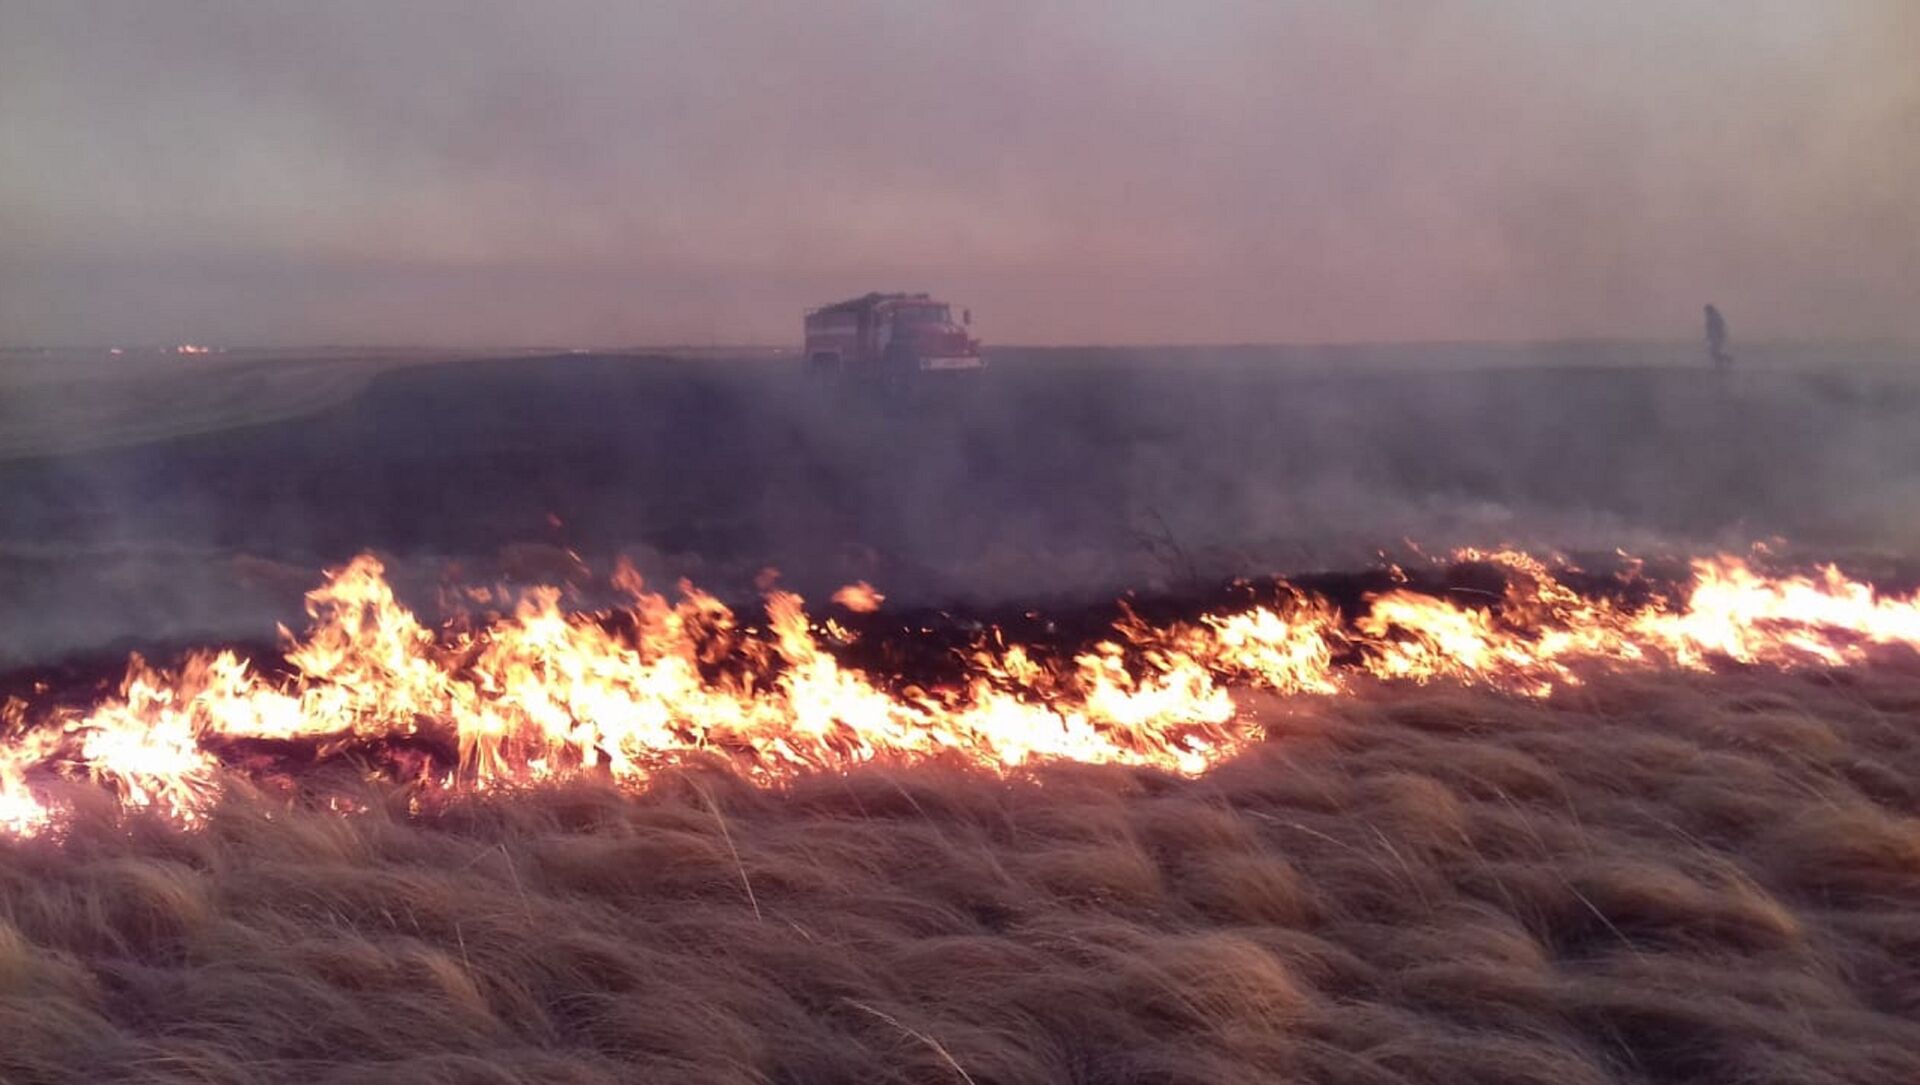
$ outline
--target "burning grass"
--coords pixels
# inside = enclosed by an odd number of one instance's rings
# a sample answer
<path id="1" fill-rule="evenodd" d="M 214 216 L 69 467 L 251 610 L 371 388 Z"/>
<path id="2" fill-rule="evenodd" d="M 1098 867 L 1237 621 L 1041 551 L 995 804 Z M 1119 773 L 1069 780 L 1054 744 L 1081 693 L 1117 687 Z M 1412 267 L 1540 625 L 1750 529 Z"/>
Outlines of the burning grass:
<path id="1" fill-rule="evenodd" d="M 248 659 L 230 650 L 194 652 L 172 669 L 133 658 L 116 695 L 8 697 L 0 706 L 0 828 L 20 835 L 59 830 L 70 812 L 56 792 L 74 777 L 92 780 L 129 808 L 158 807 L 186 823 L 200 818 L 233 776 L 259 781 L 277 761 L 373 761 L 371 772 L 462 790 L 597 774 L 635 785 L 674 765 L 719 759 L 760 783 L 872 764 L 955 760 L 1004 772 L 1049 762 L 1125 764 L 1197 775 L 1259 738 L 1235 694 L 1360 696 L 1374 683 L 1456 682 L 1540 698 L 1615 671 L 1708 671 L 1725 666 L 1845 668 L 1920 649 L 1920 595 L 1885 594 L 1826 565 L 1814 573 L 1768 573 L 1735 556 L 1696 559 L 1679 580 L 1649 579 L 1631 558 L 1606 575 L 1505 551 L 1462 553 L 1424 584 L 1401 569 L 1378 570 L 1375 586 L 1340 599 L 1296 583 L 1235 584 L 1230 605 L 1156 619 L 1127 606 L 1091 637 L 1011 635 L 1003 626 L 927 617 L 946 629 L 884 624 L 880 595 L 864 583 L 836 595 L 841 617 L 873 634 L 810 617 L 801 598 L 767 584 L 762 625 L 685 583 L 676 602 L 649 590 L 625 565 L 610 577 L 629 603 L 602 611 L 564 608 L 560 588 L 528 588 L 507 611 L 462 616 L 434 628 L 397 600 L 371 555 L 357 559 L 307 596 L 313 626 L 300 638 L 288 632 L 279 660 Z"/>
<path id="2" fill-rule="evenodd" d="M 1007 775 L 956 762 L 797 775 L 765 788 L 730 770 L 667 767 L 639 791 L 586 781 L 445 797 L 409 815 L 421 787 L 355 782 L 348 814 L 229 785 L 191 831 L 86 790 L 63 837 L 0 842 L 0 1079 L 11 1081 L 1244 1082 L 1882 1082 L 1920 1079 L 1920 673 L 1878 666 L 1843 672 L 1612 675 L 1538 699 L 1451 686 L 1248 703 L 1269 735 L 1198 778 L 1144 766 L 1054 764 Z"/>

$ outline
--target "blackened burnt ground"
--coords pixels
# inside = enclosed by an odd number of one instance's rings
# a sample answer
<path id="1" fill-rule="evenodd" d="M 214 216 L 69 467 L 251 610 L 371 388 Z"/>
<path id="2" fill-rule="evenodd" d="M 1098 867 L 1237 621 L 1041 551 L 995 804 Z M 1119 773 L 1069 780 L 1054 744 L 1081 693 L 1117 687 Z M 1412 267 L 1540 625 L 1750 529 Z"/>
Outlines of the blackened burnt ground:
<path id="1" fill-rule="evenodd" d="M 301 417 L 98 451 L 0 461 L 2 586 L 36 622 L 8 632 L 2 655 L 17 661 L 130 636 L 271 630 L 265 615 L 287 617 L 320 568 L 370 548 L 390 559 L 399 582 L 433 583 L 451 560 L 476 579 L 566 579 L 568 549 L 600 568 L 626 552 L 656 581 L 686 575 L 723 594 L 747 595 L 759 569 L 780 568 L 787 584 L 813 596 L 864 577 L 905 603 L 994 603 L 1103 598 L 1123 589 L 1173 590 L 1230 576 L 1356 567 L 1381 547 L 1514 543 L 1591 549 L 1736 546 L 1775 534 L 1828 554 L 1892 549 L 1920 522 L 1920 385 L 1883 373 L 1714 372 L 1576 365 L 1428 370 L 1279 365 L 1256 351 L 1188 355 L 1089 350 L 1005 352 L 980 380 L 946 382 L 901 403 L 811 380 L 792 361 L 574 355 L 399 367 L 373 378 L 357 395 Z"/>

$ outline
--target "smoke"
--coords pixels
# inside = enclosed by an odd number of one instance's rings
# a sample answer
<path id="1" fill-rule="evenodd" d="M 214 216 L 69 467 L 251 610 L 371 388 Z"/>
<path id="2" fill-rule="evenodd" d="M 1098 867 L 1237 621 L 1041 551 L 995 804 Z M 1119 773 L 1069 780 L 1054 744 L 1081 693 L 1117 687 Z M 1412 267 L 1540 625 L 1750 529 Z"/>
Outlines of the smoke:
<path id="1" fill-rule="evenodd" d="M 1907 181 L 1920 170 L 1920 79 L 1905 53 L 1916 32 L 1911 3 L 1501 1 L 1394 3 L 739 4 L 244 2 L 9 0 L 0 19 L 0 340 L 15 342 L 195 341 L 504 344 L 788 341 L 796 307 L 873 287 L 929 287 L 973 304 L 998 342 L 1125 343 L 1437 339 L 1690 333 L 1701 300 L 1716 298 L 1745 337 L 1913 336 L 1920 209 Z"/>
<path id="2" fill-rule="evenodd" d="M 815 602 L 857 579 L 886 591 L 890 605 L 1042 606 L 1104 601 L 1125 590 L 1184 592 L 1231 577 L 1349 568 L 1467 545 L 1655 555 L 1727 549 L 1783 537 L 1812 557 L 1870 562 L 1870 574 L 1909 554 L 1920 515 L 1920 393 L 1905 355 L 1825 347 L 1754 347 L 1731 375 L 1711 371 L 1702 349 L 1567 343 L 1551 347 L 1252 348 L 1205 350 L 999 350 L 983 378 L 937 386 L 905 404 L 810 379 L 793 362 L 574 357 L 453 362 L 388 370 L 349 398 L 309 414 L 114 448 L 0 462 L 0 585 L 19 619 L 0 626 L 0 660 L 16 663 L 132 640 L 270 639 L 274 621 L 300 623 L 300 598 L 322 569 L 368 548 L 388 559 L 404 598 L 431 611 L 445 582 L 578 583 L 590 604 L 617 556 L 627 555 L 659 589 L 683 577 L 735 600 L 751 600 L 765 568 Z"/>

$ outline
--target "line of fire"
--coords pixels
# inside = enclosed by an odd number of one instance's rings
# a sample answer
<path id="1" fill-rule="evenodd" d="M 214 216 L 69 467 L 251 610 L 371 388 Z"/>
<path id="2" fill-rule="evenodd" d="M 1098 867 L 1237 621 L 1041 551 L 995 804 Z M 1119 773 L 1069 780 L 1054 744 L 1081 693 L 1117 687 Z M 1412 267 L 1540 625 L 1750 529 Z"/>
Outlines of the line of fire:
<path id="1" fill-rule="evenodd" d="M 418 786 L 416 798 L 592 775 L 638 785 L 663 767 L 708 761 L 769 785 L 802 773 L 945 760 L 1004 774 L 1057 760 L 1130 765 L 1181 775 L 1199 774 L 1261 738 L 1261 719 L 1246 707 L 1286 699 L 1369 697 L 1398 684 L 1452 683 L 1522 698 L 1544 698 L 1606 673 L 1760 668 L 1834 671 L 1920 651 L 1920 595 L 1883 592 L 1828 565 L 1808 573 L 1764 571 L 1765 554 L 1655 566 L 1621 555 L 1592 568 L 1515 551 L 1461 552 L 1427 566 L 1227 585 L 1211 595 L 1140 597 L 1069 613 L 890 612 L 874 586 L 850 583 L 817 613 L 795 594 L 770 589 L 757 612 L 741 613 L 687 582 L 668 594 L 651 591 L 629 565 L 608 571 L 627 603 L 607 610 L 566 610 L 559 587 L 521 589 L 506 608 L 460 615 L 432 628 L 396 599 L 373 556 L 357 558 L 307 595 L 311 626 L 275 648 L 201 650 L 156 665 L 136 656 L 119 676 L 68 667 L 18 673 L 4 689 L 5 746 L 0 746 L 0 826 L 15 834 L 57 833 L 78 788 L 191 825 L 228 786 L 324 791 L 325 768 Z"/>

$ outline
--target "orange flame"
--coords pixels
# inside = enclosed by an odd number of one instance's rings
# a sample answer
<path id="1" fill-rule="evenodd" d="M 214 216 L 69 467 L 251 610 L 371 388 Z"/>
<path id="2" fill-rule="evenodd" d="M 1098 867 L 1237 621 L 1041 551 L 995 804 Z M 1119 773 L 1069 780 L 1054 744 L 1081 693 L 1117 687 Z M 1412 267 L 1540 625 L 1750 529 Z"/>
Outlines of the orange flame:
<path id="1" fill-rule="evenodd" d="M 719 756 L 758 780 L 877 761 L 952 757 L 1001 771 L 1044 760 L 1122 763 L 1197 774 L 1252 738 L 1231 691 L 1251 687 L 1286 695 L 1336 695 L 1363 681 L 1458 682 L 1543 697 L 1603 668 L 1707 669 L 1721 661 L 1769 667 L 1863 663 L 1874 645 L 1920 649 L 1920 596 L 1886 596 L 1828 566 L 1811 576 L 1767 577 L 1734 556 L 1697 560 L 1685 595 L 1635 607 L 1582 596 L 1559 581 L 1550 565 L 1521 552 L 1463 552 L 1455 558 L 1493 564 L 1505 574 L 1505 594 L 1472 607 L 1401 587 L 1365 598 L 1350 619 L 1327 599 L 1292 591 L 1277 602 L 1156 627 L 1127 611 L 1109 638 L 1062 662 L 988 635 L 951 683 L 932 689 L 901 685 L 845 665 L 821 641 L 852 638 L 836 624 L 816 628 L 797 595 L 767 586 L 765 629 L 744 628 L 727 605 L 683 582 L 676 602 L 650 591 L 626 565 L 613 578 L 632 601 L 615 612 L 565 612 L 555 587 L 526 591 L 512 615 L 481 627 L 431 630 L 395 599 L 377 559 L 362 555 L 306 597 L 311 626 L 302 638 L 283 631 L 288 679 L 265 678 L 232 652 L 196 653 L 174 672 L 132 659 L 119 695 L 84 709 L 31 710 L 16 698 L 1 709 L 0 831 L 30 835 L 59 821 L 33 784 L 37 776 L 84 774 L 130 807 L 154 807 L 190 824 L 221 791 L 221 742 L 298 739 L 340 745 L 432 735 L 458 750 L 458 765 L 440 784 L 484 787 L 590 771 L 633 782 L 688 756 Z M 843 589 L 834 599 L 855 612 L 881 596 L 864 583 Z"/>
<path id="2" fill-rule="evenodd" d="M 886 597 L 865 580 L 840 587 L 831 598 L 833 602 L 854 613 L 870 613 L 877 612 Z"/>

